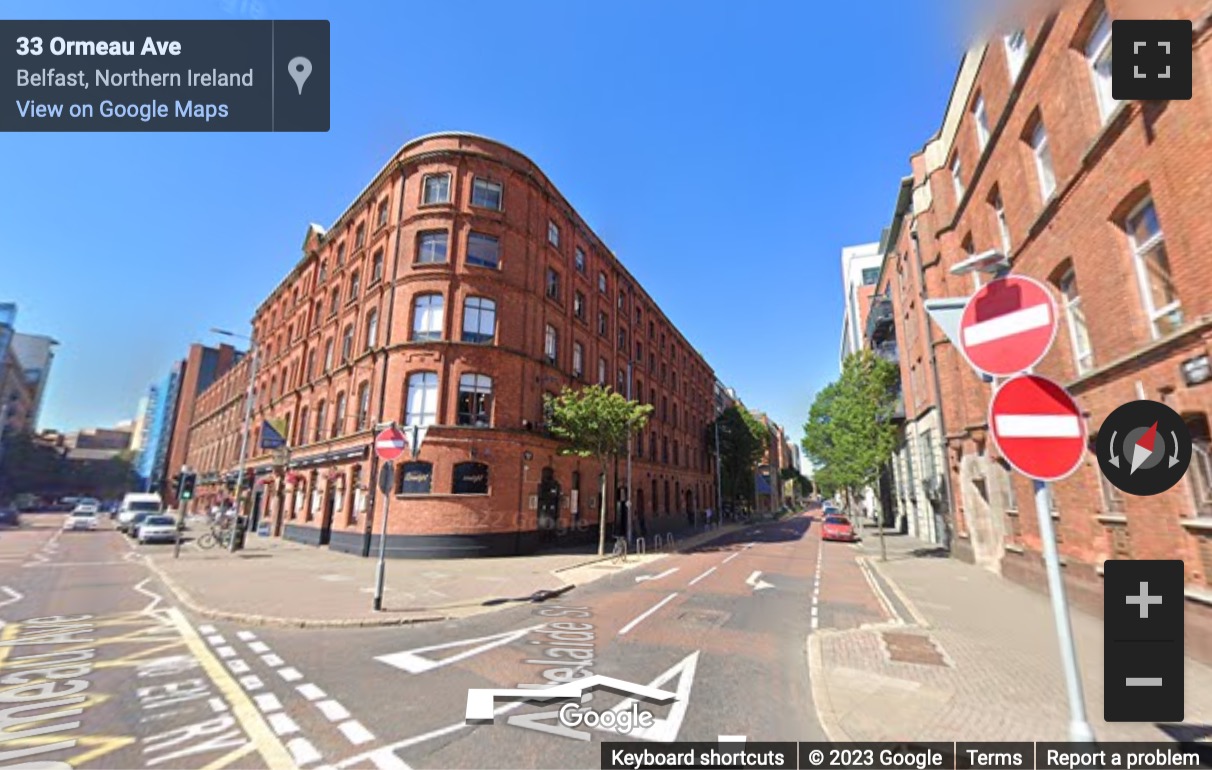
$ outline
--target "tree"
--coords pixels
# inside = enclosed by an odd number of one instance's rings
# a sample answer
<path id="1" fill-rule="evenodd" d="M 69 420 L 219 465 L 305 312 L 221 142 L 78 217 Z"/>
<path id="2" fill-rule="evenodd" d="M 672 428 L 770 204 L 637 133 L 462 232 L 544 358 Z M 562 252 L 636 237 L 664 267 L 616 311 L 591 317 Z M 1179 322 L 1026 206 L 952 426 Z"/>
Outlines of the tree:
<path id="1" fill-rule="evenodd" d="M 599 555 L 604 555 L 606 523 L 606 476 L 611 461 L 627 451 L 628 438 L 646 426 L 653 407 L 632 401 L 604 386 L 595 385 L 576 390 L 565 387 L 558 397 L 544 396 L 545 407 L 550 415 L 549 426 L 554 435 L 566 442 L 567 446 L 561 449 L 561 454 L 597 459 L 600 467 L 599 514 Z"/>
<path id="2" fill-rule="evenodd" d="M 58 448 L 39 443 L 28 432 L 5 437 L 4 457 L 0 461 L 0 499 L 7 499 L 22 493 L 47 498 L 56 498 L 72 494 L 104 498 L 114 498 L 135 487 L 137 483 L 130 454 L 124 452 L 115 457 L 103 460 L 83 461 L 69 459 Z"/>
<path id="3" fill-rule="evenodd" d="M 817 468 L 816 479 L 823 489 L 845 491 L 851 501 L 858 490 L 876 482 L 881 468 L 889 461 L 895 448 L 897 429 L 891 419 L 896 404 L 899 367 L 866 349 L 847 356 L 841 376 L 818 393 L 811 407 L 804 431 L 803 448 Z M 883 531 L 881 526 L 881 550 L 883 554 Z"/>
<path id="4" fill-rule="evenodd" d="M 707 426 L 707 445 L 712 456 L 716 454 L 716 430 L 718 425 L 718 436 L 720 479 L 722 490 L 721 505 L 724 500 L 750 499 L 754 492 L 754 469 L 764 454 L 768 440 L 768 432 L 764 424 L 755 418 L 746 410 L 733 405 L 724 410 L 715 421 Z"/>

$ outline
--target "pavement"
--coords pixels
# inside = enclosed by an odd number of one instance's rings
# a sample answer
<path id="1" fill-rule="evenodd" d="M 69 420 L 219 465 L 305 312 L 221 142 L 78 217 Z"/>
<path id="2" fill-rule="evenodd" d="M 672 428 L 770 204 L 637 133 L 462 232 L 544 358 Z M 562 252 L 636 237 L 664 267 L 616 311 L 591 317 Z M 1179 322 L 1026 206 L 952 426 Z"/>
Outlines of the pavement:
<path id="1" fill-rule="evenodd" d="M 880 562 L 878 536 L 869 529 L 864 544 L 836 556 L 841 560 L 859 560 L 870 573 L 872 589 L 879 593 L 884 617 L 880 622 L 856 628 L 822 630 L 809 638 L 808 649 L 818 712 L 826 733 L 835 741 L 1068 741 L 1068 704 L 1049 597 L 960 561 L 938 557 L 937 547 L 901 534 L 885 535 L 889 560 Z M 1187 657 L 1185 669 L 1186 720 L 1180 725 L 1103 721 L 1103 623 L 1100 619 L 1073 608 L 1070 613 L 1085 696 L 1087 717 L 1099 741 L 1161 741 L 1212 733 L 1212 668 Z M 826 576 L 834 565 L 826 561 Z"/>

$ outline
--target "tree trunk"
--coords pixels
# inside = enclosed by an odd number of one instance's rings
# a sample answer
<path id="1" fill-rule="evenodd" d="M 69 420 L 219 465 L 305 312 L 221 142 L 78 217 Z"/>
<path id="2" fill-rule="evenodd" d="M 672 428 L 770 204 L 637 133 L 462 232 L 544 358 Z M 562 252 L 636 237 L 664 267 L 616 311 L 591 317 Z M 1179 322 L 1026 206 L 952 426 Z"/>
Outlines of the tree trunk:
<path id="1" fill-rule="evenodd" d="M 605 463 L 601 464 L 599 499 L 599 556 L 603 556 L 605 552 L 606 530 L 606 515 L 607 511 L 606 496 L 606 477 L 607 467 Z"/>

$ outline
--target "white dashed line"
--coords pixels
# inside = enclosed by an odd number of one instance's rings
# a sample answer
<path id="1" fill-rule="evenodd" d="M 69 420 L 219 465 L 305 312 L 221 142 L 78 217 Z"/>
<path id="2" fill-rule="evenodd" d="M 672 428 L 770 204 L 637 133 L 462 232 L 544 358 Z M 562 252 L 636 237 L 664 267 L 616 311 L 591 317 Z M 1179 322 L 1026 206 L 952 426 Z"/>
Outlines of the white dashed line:
<path id="1" fill-rule="evenodd" d="M 278 674 L 287 682 L 292 682 L 303 678 L 302 674 L 296 669 L 292 667 L 287 667 L 285 668 L 277 669 Z"/>
<path id="2" fill-rule="evenodd" d="M 727 563 L 736 558 L 740 555 L 739 551 L 732 554 L 723 560 L 723 563 Z"/>
<path id="3" fill-rule="evenodd" d="M 268 721 L 271 727 L 277 735 L 281 736 L 298 732 L 300 731 L 298 724 L 285 713 L 273 713 L 268 715 Z"/>
<path id="4" fill-rule="evenodd" d="M 338 728 L 352 745 L 360 745 L 374 740 L 374 735 L 358 721 L 354 720 L 341 723 Z"/>
<path id="5" fill-rule="evenodd" d="M 350 713 L 338 701 L 332 700 L 325 700 L 316 703 L 317 708 L 323 713 L 328 720 L 334 722 L 350 718 Z"/>
<path id="6" fill-rule="evenodd" d="M 216 634 L 211 635 L 207 636 L 207 642 L 213 646 L 221 646 L 226 644 L 226 641 L 223 636 Z"/>
<path id="7" fill-rule="evenodd" d="M 268 712 L 277 711 L 282 709 L 282 705 L 279 699 L 273 693 L 267 693 L 254 696 L 254 700 L 259 709 L 264 712 Z"/>
<path id="8" fill-rule="evenodd" d="M 677 592 L 674 592 L 640 615 L 631 621 L 618 632 L 620 636 L 625 635 L 646 618 L 654 613 L 677 596 Z"/>
<path id="9" fill-rule="evenodd" d="M 270 650 L 269 646 L 265 643 L 260 641 L 253 641 L 248 644 L 249 649 L 258 654 L 268 653 Z"/>
<path id="10" fill-rule="evenodd" d="M 221 658 L 232 658 L 236 656 L 236 653 L 233 647 L 229 646 L 217 647 L 216 652 Z"/>
<path id="11" fill-rule="evenodd" d="M 229 710 L 227 705 L 220 697 L 211 697 L 208 702 L 213 711 L 217 713 L 221 713 Z"/>
<path id="12" fill-rule="evenodd" d="M 310 701 L 314 701 L 326 697 L 325 692 L 315 684 L 308 683 L 300 685 L 295 689 L 302 695 Z"/>
<path id="13" fill-rule="evenodd" d="M 251 670 L 249 664 L 240 659 L 227 660 L 227 664 L 230 670 L 235 674 L 247 674 Z"/>
<path id="14" fill-rule="evenodd" d="M 202 625 L 198 627 L 199 633 L 205 636 L 208 635 L 215 634 L 217 629 L 212 625 Z"/>
<path id="15" fill-rule="evenodd" d="M 261 656 L 261 660 L 267 665 L 275 668 L 284 664 L 283 659 L 275 654 L 267 654 Z"/>
<path id="16" fill-rule="evenodd" d="M 707 577 L 716 571 L 717 567 L 712 567 L 697 577 L 690 581 L 688 585 L 694 585 L 701 580 Z"/>
<path id="17" fill-rule="evenodd" d="M 249 675 L 239 679 L 240 684 L 247 690 L 251 691 L 261 689 L 264 687 L 263 681 L 258 677 L 254 675 Z"/>
<path id="18" fill-rule="evenodd" d="M 288 742 L 286 746 L 290 753 L 296 765 L 301 767 L 321 759 L 321 755 L 311 742 L 303 738 L 295 738 Z"/>
<path id="19" fill-rule="evenodd" d="M 256 639 L 256 634 L 250 631 L 239 631 L 236 635 L 240 640 L 248 642 L 252 641 Z"/>

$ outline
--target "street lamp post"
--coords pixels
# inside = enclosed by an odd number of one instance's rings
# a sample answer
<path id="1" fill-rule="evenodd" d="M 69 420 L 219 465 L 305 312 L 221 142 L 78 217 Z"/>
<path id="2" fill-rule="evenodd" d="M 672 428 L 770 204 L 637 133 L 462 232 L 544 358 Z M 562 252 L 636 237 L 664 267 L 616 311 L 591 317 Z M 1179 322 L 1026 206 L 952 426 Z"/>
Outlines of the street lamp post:
<path id="1" fill-rule="evenodd" d="M 627 514 L 628 547 L 634 550 L 635 542 L 634 518 L 632 501 L 633 495 L 632 464 L 634 433 L 629 427 L 627 446 L 626 479 L 627 489 L 625 503 Z M 627 386 L 627 400 L 632 401 L 633 362 L 629 361 L 627 372 L 628 379 Z"/>
<path id="2" fill-rule="evenodd" d="M 236 533 L 239 523 L 239 517 L 241 508 L 240 497 L 243 488 L 254 393 L 259 354 L 259 349 L 256 343 L 252 338 L 225 330 L 212 328 L 211 332 L 220 335 L 244 339 L 249 342 L 251 359 L 249 380 L 247 386 L 245 404 L 245 411 L 238 464 L 238 473 L 234 495 L 237 512 L 236 526 L 233 530 L 228 544 L 229 552 L 233 553 L 237 550 Z"/>

